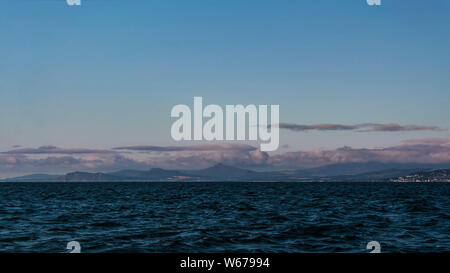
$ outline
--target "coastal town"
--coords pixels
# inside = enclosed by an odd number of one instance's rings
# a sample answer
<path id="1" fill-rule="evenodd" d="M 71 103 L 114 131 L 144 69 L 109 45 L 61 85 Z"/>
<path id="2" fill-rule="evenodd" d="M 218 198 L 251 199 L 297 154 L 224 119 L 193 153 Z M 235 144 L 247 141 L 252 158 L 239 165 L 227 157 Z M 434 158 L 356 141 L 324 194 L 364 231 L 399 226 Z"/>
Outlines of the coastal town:
<path id="1" fill-rule="evenodd" d="M 450 170 L 448 169 L 441 169 L 443 170 L 425 171 L 417 172 L 409 175 L 403 176 L 396 178 L 390 179 L 391 182 L 450 182 Z"/>

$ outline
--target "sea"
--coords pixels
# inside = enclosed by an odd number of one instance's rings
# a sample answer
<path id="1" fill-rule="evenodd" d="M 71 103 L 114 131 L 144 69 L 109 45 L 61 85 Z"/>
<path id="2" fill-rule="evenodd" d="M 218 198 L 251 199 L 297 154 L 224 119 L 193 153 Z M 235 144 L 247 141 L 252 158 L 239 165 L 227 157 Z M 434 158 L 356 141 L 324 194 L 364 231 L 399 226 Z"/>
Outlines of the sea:
<path id="1" fill-rule="evenodd" d="M 61 253 L 68 252 L 67 243 L 75 241 L 79 244 L 81 252 L 92 252 L 197 253 L 236 252 L 253 253 L 257 252 L 308 253 L 368 253 L 367 244 L 372 241 L 379 243 L 381 252 L 450 252 L 450 183 L 360 183 L 356 182 L 312 183 L 253 183 L 249 182 L 181 183 L 168 182 L 154 183 L 0 183 L 0 252 L 40 252 Z"/>

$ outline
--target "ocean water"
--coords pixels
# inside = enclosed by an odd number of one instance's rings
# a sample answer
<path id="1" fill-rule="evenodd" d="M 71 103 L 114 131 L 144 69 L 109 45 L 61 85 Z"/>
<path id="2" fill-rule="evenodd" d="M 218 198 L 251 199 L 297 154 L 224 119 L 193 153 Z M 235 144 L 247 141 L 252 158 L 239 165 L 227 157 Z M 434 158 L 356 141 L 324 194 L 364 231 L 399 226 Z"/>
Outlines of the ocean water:
<path id="1" fill-rule="evenodd" d="M 450 183 L 432 183 L 428 184 L 412 183 L 399 184 L 391 183 L 167 183 L 0 183 L 0 252 L 67 252 L 66 246 L 69 241 L 78 241 L 83 252 L 367 252 L 366 243 L 374 240 L 380 243 L 382 252 L 450 252 Z"/>

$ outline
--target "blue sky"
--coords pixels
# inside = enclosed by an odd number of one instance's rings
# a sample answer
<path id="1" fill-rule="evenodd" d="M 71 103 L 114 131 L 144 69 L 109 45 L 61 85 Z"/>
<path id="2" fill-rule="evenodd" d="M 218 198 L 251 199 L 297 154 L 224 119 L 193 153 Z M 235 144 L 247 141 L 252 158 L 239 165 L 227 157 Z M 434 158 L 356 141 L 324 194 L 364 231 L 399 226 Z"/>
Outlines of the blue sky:
<path id="1" fill-rule="evenodd" d="M 173 145 L 170 135 L 170 109 L 177 104 L 192 104 L 193 96 L 203 96 L 205 104 L 280 104 L 280 119 L 284 122 L 299 124 L 331 123 L 335 124 L 387 123 L 429 125 L 450 128 L 450 9 L 449 1 L 382 0 L 382 7 L 369 7 L 364 0 L 332 1 L 269 1 L 261 0 L 155 1 L 83 0 L 80 7 L 68 7 L 64 0 L 4 0 L 0 12 L 0 151 L 10 150 L 12 146 L 35 147 L 50 145 L 61 147 L 107 148 L 126 145 Z M 428 131 L 363 133 L 334 131 L 295 132 L 282 130 L 280 144 L 287 144 L 293 149 L 337 148 L 345 145 L 355 147 L 381 147 L 398 144 L 407 139 L 444 137 L 449 131 Z"/>

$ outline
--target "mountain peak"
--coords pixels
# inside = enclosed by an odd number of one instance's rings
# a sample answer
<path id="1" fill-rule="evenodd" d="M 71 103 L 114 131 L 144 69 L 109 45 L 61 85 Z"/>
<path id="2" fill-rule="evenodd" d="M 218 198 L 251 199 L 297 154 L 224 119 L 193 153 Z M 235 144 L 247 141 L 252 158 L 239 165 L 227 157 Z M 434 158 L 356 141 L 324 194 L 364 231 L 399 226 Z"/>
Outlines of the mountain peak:
<path id="1" fill-rule="evenodd" d="M 230 168 L 235 169 L 235 167 L 223 164 L 224 163 L 218 163 L 208 168 Z"/>
<path id="2" fill-rule="evenodd" d="M 77 171 L 78 172 L 71 172 L 57 178 L 55 180 L 59 182 L 101 182 L 120 181 L 119 177 L 99 172 L 95 173 L 93 173 Z"/>
<path id="3" fill-rule="evenodd" d="M 239 168 L 223 164 L 224 163 L 218 163 L 208 168 L 196 171 L 193 173 L 203 176 L 213 177 L 228 178 L 232 177 L 236 178 L 239 177 L 243 178 L 249 175 L 252 175 L 256 173 L 256 172 L 249 170 Z"/>

